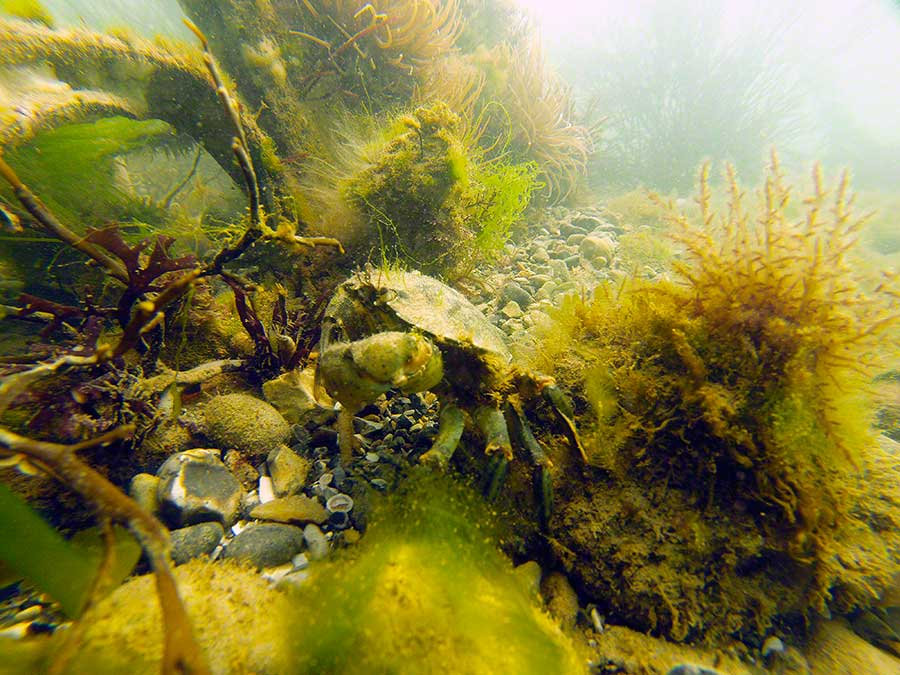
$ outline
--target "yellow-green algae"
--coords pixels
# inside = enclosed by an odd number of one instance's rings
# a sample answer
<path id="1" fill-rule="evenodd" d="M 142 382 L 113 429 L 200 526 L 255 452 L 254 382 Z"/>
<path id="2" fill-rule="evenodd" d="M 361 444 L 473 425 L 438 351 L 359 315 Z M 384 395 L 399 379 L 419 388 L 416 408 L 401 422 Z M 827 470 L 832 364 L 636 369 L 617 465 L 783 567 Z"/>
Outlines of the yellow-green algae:
<path id="1" fill-rule="evenodd" d="M 717 640 L 737 634 L 763 635 L 777 621 L 800 626 L 818 614 L 870 605 L 900 570 L 900 494 L 897 468 L 880 449 L 871 430 L 868 382 L 897 344 L 897 289 L 892 277 L 870 280 L 851 250 L 863 220 L 853 217 L 846 179 L 829 195 L 816 172 L 813 190 L 796 217 L 790 216 L 790 194 L 775 163 L 767 176 L 759 210 L 749 209 L 732 175 L 729 182 L 729 206 L 721 217 L 712 211 L 706 172 L 701 181 L 699 226 L 672 211 L 684 257 L 675 267 L 676 281 L 630 281 L 618 287 L 601 286 L 591 298 L 569 298 L 556 314 L 536 362 L 572 390 L 584 409 L 579 421 L 595 463 L 586 484 L 561 471 L 560 515 L 553 525 L 555 551 L 588 594 L 607 604 L 622 621 L 675 638 Z"/>
<path id="2" fill-rule="evenodd" d="M 444 478 L 419 469 L 413 473 L 405 493 L 384 506 L 369 529 L 354 560 L 340 560 L 317 572 L 297 598 L 304 610 L 295 632 L 301 672 L 516 673 L 575 673 L 585 669 L 572 644 L 512 572 L 511 562 L 499 552 L 481 501 L 467 489 L 454 485 Z"/>
<path id="3" fill-rule="evenodd" d="M 567 636 L 541 607 L 497 546 L 496 534 L 478 495 L 446 478 L 421 469 L 414 471 L 407 486 L 379 507 L 360 544 L 331 554 L 333 559 L 315 563 L 307 570 L 312 576 L 295 591 L 274 590 L 257 573 L 230 563 L 194 561 L 175 569 L 177 581 L 196 634 L 214 673 L 358 673 L 575 673 L 584 671 L 584 662 Z M 156 673 L 161 655 L 162 627 L 151 575 L 131 580 L 84 615 L 85 631 L 82 644 L 65 673 Z M 36 658 L 27 642 L 9 654 L 23 660 Z"/>

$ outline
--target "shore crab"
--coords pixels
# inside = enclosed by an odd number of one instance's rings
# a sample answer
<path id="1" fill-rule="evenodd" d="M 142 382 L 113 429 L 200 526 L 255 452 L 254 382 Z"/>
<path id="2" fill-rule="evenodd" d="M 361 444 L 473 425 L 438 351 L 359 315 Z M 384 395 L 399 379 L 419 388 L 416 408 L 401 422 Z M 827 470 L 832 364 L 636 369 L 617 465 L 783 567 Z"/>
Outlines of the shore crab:
<path id="1" fill-rule="evenodd" d="M 525 421 L 521 403 L 540 395 L 550 402 L 571 444 L 581 451 L 572 418 L 571 406 L 552 378 L 529 372 L 515 365 L 502 333 L 464 295 L 435 279 L 415 271 L 386 270 L 367 267 L 340 285 L 325 310 L 316 380 L 343 406 L 337 423 L 343 463 L 349 463 L 353 450 L 353 413 L 394 387 L 408 393 L 432 389 L 441 402 L 438 432 L 431 448 L 419 458 L 425 463 L 445 468 L 460 442 L 467 413 L 485 439 L 485 452 L 491 456 L 491 467 L 485 484 L 488 497 L 497 496 L 513 453 L 510 431 L 535 468 L 534 479 L 543 525 L 548 522 L 552 500 L 551 463 Z"/>

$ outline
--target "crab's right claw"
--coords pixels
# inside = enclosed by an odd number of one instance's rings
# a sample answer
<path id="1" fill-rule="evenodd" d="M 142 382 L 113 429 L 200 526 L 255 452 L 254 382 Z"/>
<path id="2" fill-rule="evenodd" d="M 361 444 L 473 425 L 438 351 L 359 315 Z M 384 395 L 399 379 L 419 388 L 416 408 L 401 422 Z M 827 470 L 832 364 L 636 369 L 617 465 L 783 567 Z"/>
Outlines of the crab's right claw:
<path id="1" fill-rule="evenodd" d="M 568 398 L 560 388 L 554 383 L 546 386 L 542 388 L 541 393 L 551 406 L 562 423 L 567 437 L 571 445 L 578 450 L 582 460 L 585 464 L 589 463 L 586 451 L 581 443 L 577 430 L 573 420 L 574 416 L 574 412 L 571 403 Z"/>

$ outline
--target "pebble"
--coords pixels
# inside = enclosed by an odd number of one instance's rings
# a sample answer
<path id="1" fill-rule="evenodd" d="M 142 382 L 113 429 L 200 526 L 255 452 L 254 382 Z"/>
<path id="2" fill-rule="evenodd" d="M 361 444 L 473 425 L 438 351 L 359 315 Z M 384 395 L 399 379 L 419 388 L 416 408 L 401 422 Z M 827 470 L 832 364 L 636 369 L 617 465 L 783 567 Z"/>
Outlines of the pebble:
<path id="1" fill-rule="evenodd" d="M 385 491 L 389 488 L 387 481 L 383 479 L 379 478 L 375 478 L 370 481 L 371 486 L 380 491 Z"/>
<path id="2" fill-rule="evenodd" d="M 377 463 L 380 459 L 378 454 L 373 452 L 368 452 L 365 456 L 365 460 L 371 463 Z"/>
<path id="3" fill-rule="evenodd" d="M 310 562 L 308 556 L 304 553 L 300 553 L 295 555 L 292 562 L 294 569 L 298 570 L 302 570 L 308 567 Z"/>
<path id="4" fill-rule="evenodd" d="M 579 608 L 577 594 L 564 574 L 554 571 L 547 575 L 542 581 L 540 586 L 547 608 L 551 615 L 559 621 L 564 630 L 574 629 Z"/>
<path id="5" fill-rule="evenodd" d="M 236 448 L 254 461 L 263 458 L 272 448 L 288 441 L 290 437 L 290 425 L 272 405 L 247 394 L 228 394 L 213 397 L 207 402 L 204 413 L 206 425 L 206 435 L 222 449 Z"/>
<path id="6" fill-rule="evenodd" d="M 139 473 L 133 477 L 129 486 L 129 496 L 143 508 L 147 512 L 153 514 L 157 513 L 159 508 L 158 493 L 159 477 L 145 473 Z"/>
<path id="7" fill-rule="evenodd" d="M 170 538 L 172 546 L 171 555 L 174 565 L 180 565 L 192 559 L 211 554 L 224 536 L 224 529 L 220 522 L 204 522 L 171 531 Z"/>
<path id="8" fill-rule="evenodd" d="M 177 528 L 201 522 L 217 520 L 227 527 L 236 521 L 242 500 L 243 490 L 240 484 L 219 459 L 217 450 L 193 449 L 172 455 L 158 470 L 157 475 L 160 479 L 157 492 L 161 513 L 168 524 Z"/>
<path id="9" fill-rule="evenodd" d="M 277 378 L 263 383 L 262 390 L 267 401 L 278 410 L 285 419 L 292 424 L 296 424 L 306 420 L 309 414 L 319 408 L 332 405 L 330 400 L 323 391 L 323 400 L 317 400 L 314 383 L 314 368 L 310 367 L 301 371 L 293 370 L 284 373 Z"/>
<path id="10" fill-rule="evenodd" d="M 761 648 L 761 654 L 764 659 L 768 658 L 770 655 L 785 652 L 785 646 L 783 642 L 779 637 L 772 635 L 765 640 Z"/>
<path id="11" fill-rule="evenodd" d="M 501 294 L 502 299 L 515 303 L 522 307 L 528 306 L 532 301 L 531 294 L 526 291 L 519 283 L 511 282 L 505 285 Z"/>
<path id="12" fill-rule="evenodd" d="M 223 457 L 223 462 L 228 469 L 238 480 L 245 490 L 254 489 L 257 485 L 259 478 L 259 471 L 251 465 L 239 451 L 235 450 L 228 450 Z"/>
<path id="13" fill-rule="evenodd" d="M 329 544 L 321 529 L 316 524 L 309 524 L 304 527 L 302 533 L 303 539 L 306 543 L 309 559 L 314 561 L 323 559 L 327 556 L 329 549 Z"/>
<path id="14" fill-rule="evenodd" d="M 596 235 L 589 235 L 583 239 L 579 247 L 580 254 L 595 266 L 602 267 L 608 266 L 613 257 L 615 249 L 615 242 L 610 238 L 606 236 Z"/>
<path id="15" fill-rule="evenodd" d="M 251 518 L 282 523 L 296 523 L 301 524 L 312 523 L 323 524 L 328 518 L 328 514 L 323 506 L 317 500 L 301 495 L 293 495 L 261 504 L 253 509 L 250 514 Z"/>
<path id="16" fill-rule="evenodd" d="M 501 313 L 505 316 L 509 318 L 515 318 L 519 317 L 523 315 L 523 310 L 517 302 L 513 301 L 508 301 L 501 310 Z"/>
<path id="17" fill-rule="evenodd" d="M 303 489 L 310 471 L 310 462 L 293 451 L 287 445 L 280 445 L 269 453 L 266 460 L 276 496 L 283 497 L 299 493 Z"/>
<path id="18" fill-rule="evenodd" d="M 258 569 L 277 566 L 290 562 L 296 554 L 302 550 L 305 537 L 304 530 L 294 526 L 280 523 L 261 523 L 249 525 L 234 538 L 225 549 L 224 558 L 252 564 Z M 306 526 L 318 529 L 314 524 Z"/>
<path id="19" fill-rule="evenodd" d="M 667 675 L 725 675 L 720 671 L 707 667 L 694 664 L 680 664 L 671 668 L 667 673 Z"/>

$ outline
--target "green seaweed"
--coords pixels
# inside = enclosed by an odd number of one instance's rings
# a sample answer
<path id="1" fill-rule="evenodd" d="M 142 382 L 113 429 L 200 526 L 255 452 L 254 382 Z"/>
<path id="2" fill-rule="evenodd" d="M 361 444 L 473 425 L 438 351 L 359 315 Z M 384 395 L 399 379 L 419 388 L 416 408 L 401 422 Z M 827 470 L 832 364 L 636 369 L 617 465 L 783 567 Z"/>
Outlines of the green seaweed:
<path id="1" fill-rule="evenodd" d="M 6 582 L 23 577 L 59 602 L 64 612 L 71 617 L 79 616 L 89 596 L 97 575 L 102 554 L 102 545 L 96 531 L 84 531 L 68 542 L 48 524 L 5 484 L 0 483 L 0 560 L 7 567 Z M 106 579 L 114 584 L 120 583 L 130 572 L 140 555 L 140 548 L 127 531 L 117 527 L 114 567 Z"/>
<path id="2" fill-rule="evenodd" d="M 302 612 L 294 629 L 299 672 L 502 672 L 535 673 L 577 672 L 579 662 L 569 641 L 540 609 L 496 546 L 496 536 L 483 504 L 472 491 L 425 470 L 416 470 L 405 487 L 379 508 L 355 557 L 330 563 L 299 589 L 296 600 Z"/>
<path id="3" fill-rule="evenodd" d="M 6 162 L 15 167 L 23 181 L 41 194 L 43 200 L 57 216 L 68 222 L 81 222 L 98 226 L 112 219 L 132 218 L 150 222 L 161 219 L 161 214 L 140 202 L 116 176 L 115 158 L 171 137 L 172 131 L 170 125 L 158 120 L 137 121 L 123 117 L 110 117 L 87 123 L 70 124 L 42 132 L 29 142 L 5 153 Z"/>
<path id="4" fill-rule="evenodd" d="M 383 260 L 410 264 L 426 272 L 457 276 L 464 275 L 478 262 L 495 256 L 509 237 L 512 227 L 522 216 L 539 184 L 537 180 L 538 167 L 535 163 L 514 164 L 482 162 L 481 151 L 467 145 L 463 138 L 462 120 L 442 102 L 428 107 L 419 107 L 413 114 L 400 116 L 387 123 L 388 132 L 376 134 L 382 141 L 370 144 L 371 161 L 343 181 L 343 200 L 357 212 L 368 227 L 377 229 Z"/>

